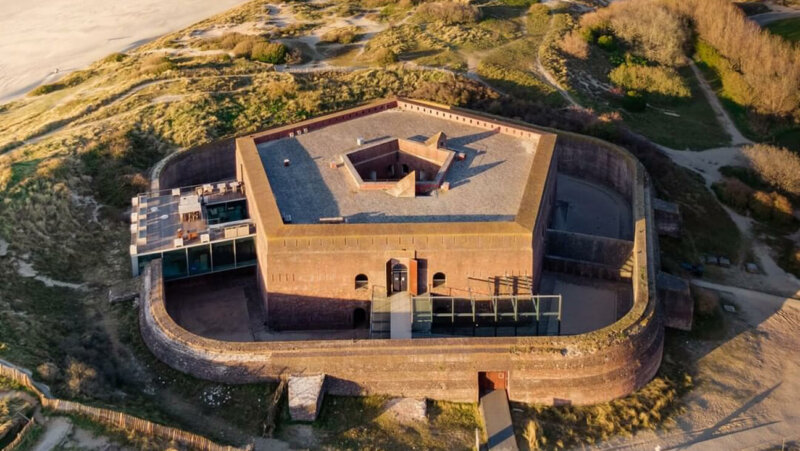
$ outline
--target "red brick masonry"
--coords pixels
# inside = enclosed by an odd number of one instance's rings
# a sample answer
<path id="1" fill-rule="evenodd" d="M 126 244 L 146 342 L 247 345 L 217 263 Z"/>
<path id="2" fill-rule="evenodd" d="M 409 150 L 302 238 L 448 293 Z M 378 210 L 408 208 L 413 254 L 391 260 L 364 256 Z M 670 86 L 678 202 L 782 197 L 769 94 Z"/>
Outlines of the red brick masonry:
<path id="1" fill-rule="evenodd" d="M 586 404 L 606 401 L 628 394 L 647 383 L 657 371 L 662 358 L 664 325 L 655 294 L 656 259 L 649 183 L 642 165 L 625 150 L 602 141 L 553 130 L 546 131 L 559 134 L 559 146 L 576 143 L 574 156 L 567 150 L 566 161 L 591 147 L 593 164 L 574 166 L 574 172 L 588 171 L 587 176 L 614 184 L 632 201 L 634 222 L 633 307 L 621 320 L 603 329 L 576 336 L 493 338 L 442 338 L 403 340 L 349 340 L 270 342 L 223 342 L 194 335 L 178 326 L 166 312 L 160 260 L 153 261 L 144 273 L 140 326 L 145 343 L 157 357 L 174 368 L 197 377 L 228 383 L 245 383 L 276 380 L 281 374 L 327 374 L 330 382 L 329 393 L 344 395 L 375 394 L 476 402 L 478 395 L 478 371 L 508 371 L 508 394 L 512 400 L 525 402 Z M 459 110 L 462 114 L 488 121 L 492 119 Z"/>

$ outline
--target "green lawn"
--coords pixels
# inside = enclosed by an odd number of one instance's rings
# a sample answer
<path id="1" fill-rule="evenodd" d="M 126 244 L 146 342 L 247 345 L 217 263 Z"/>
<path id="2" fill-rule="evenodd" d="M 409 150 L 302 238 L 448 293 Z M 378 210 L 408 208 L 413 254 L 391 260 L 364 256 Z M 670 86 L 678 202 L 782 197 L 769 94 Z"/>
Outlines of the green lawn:
<path id="1" fill-rule="evenodd" d="M 691 98 L 687 100 L 661 101 L 648 98 L 648 108 L 643 112 L 630 112 L 624 109 L 620 108 L 624 121 L 633 129 L 659 144 L 678 149 L 687 149 L 698 150 L 728 145 L 730 138 L 718 121 L 712 108 L 699 88 L 698 81 L 689 68 L 683 68 L 678 71 L 688 83 L 692 92 Z"/>
<path id="2" fill-rule="evenodd" d="M 767 25 L 766 29 L 772 33 L 780 36 L 791 42 L 800 42 L 800 17 L 786 19 L 780 20 Z"/>

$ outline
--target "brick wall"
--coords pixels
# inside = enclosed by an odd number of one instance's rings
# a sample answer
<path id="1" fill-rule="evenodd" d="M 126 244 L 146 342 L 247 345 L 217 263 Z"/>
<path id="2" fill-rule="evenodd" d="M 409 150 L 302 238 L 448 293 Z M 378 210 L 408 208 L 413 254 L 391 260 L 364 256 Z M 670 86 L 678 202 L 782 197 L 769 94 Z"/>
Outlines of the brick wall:
<path id="1" fill-rule="evenodd" d="M 588 404 L 605 401 L 625 395 L 645 384 L 657 371 L 662 358 L 664 326 L 654 289 L 656 259 L 649 183 L 641 165 L 625 150 L 601 141 L 564 133 L 567 138 L 599 147 L 607 159 L 596 178 L 625 188 L 623 181 L 631 183 L 627 189 L 635 222 L 632 258 L 633 306 L 619 321 L 603 329 L 580 335 L 559 337 L 441 338 L 406 340 L 350 340 L 233 343 L 216 341 L 194 335 L 181 328 L 169 317 L 164 306 L 160 261 L 156 260 L 146 269 L 140 325 L 144 341 L 156 356 L 174 368 L 201 378 L 230 383 L 245 383 L 276 379 L 281 374 L 325 373 L 329 376 L 331 393 L 347 395 L 370 394 L 434 398 L 455 401 L 476 401 L 478 393 L 478 371 L 509 371 L 509 398 L 523 402 Z M 438 270 L 432 260 L 426 271 L 429 277 Z M 431 249 L 431 255 L 417 254 L 420 258 L 432 257 L 441 251 Z M 369 273 L 371 283 L 384 275 Z M 527 248 L 540 237 L 528 237 Z M 497 239 L 516 240 L 498 233 Z M 278 239 L 269 242 L 272 252 Z M 592 166 L 582 166 L 583 170 L 590 171 Z"/>

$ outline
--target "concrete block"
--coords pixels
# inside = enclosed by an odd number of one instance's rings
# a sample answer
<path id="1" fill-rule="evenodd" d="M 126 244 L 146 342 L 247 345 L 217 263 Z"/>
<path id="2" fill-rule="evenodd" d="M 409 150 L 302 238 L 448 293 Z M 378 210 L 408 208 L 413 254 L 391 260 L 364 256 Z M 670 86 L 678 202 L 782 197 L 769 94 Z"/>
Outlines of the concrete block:
<path id="1" fill-rule="evenodd" d="M 416 422 L 427 422 L 426 409 L 426 399 L 402 398 L 395 398 L 386 402 L 382 415 L 400 424 L 410 424 Z"/>
<path id="2" fill-rule="evenodd" d="M 324 388 L 325 374 L 320 375 L 302 376 L 293 376 L 288 378 L 288 398 L 290 415 L 293 421 L 313 421 L 316 419 L 320 409 L 324 395 Z"/>

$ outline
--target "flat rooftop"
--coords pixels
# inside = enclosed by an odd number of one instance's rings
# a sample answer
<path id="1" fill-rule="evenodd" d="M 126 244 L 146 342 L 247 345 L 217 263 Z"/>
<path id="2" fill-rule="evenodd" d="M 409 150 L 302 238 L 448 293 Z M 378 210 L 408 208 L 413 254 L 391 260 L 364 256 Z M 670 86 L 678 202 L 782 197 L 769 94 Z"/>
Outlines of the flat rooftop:
<path id="1" fill-rule="evenodd" d="M 258 150 L 279 209 L 283 217 L 290 216 L 292 223 L 316 224 L 320 218 L 343 217 L 349 223 L 477 222 L 496 221 L 513 221 L 519 208 L 530 172 L 537 142 L 421 113 L 392 109 L 352 119 L 303 134 L 258 144 Z M 439 132 L 447 134 L 447 149 L 465 153 L 463 161 L 454 161 L 444 179 L 451 188 L 411 198 L 395 197 L 383 191 L 359 191 L 343 163 L 332 169 L 331 161 L 340 161 L 339 156 L 358 148 L 357 139 L 362 137 L 364 145 L 389 138 L 400 138 L 422 142 Z M 283 166 L 286 159 L 290 161 L 290 166 Z"/>
<path id="2" fill-rule="evenodd" d="M 234 180 L 230 180 L 193 187 L 187 187 L 143 193 L 134 198 L 131 219 L 131 236 L 132 256 L 168 250 L 203 243 L 203 234 L 208 236 L 208 242 L 229 239 L 234 232 L 226 229 L 236 228 L 235 232 L 236 236 L 248 236 L 255 233 L 255 228 L 250 219 L 246 217 L 229 222 L 220 221 L 216 218 L 210 217 L 208 207 L 243 201 L 245 197 L 240 188 L 240 183 Z M 198 202 L 199 214 L 190 218 L 182 217 L 181 210 L 182 198 Z M 182 239 L 180 245 L 176 245 L 176 238 Z"/>

